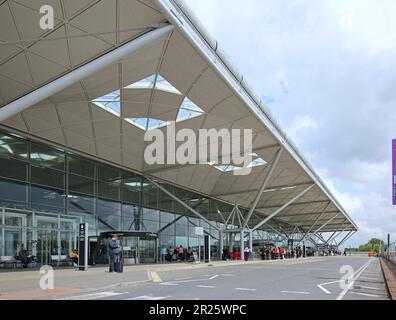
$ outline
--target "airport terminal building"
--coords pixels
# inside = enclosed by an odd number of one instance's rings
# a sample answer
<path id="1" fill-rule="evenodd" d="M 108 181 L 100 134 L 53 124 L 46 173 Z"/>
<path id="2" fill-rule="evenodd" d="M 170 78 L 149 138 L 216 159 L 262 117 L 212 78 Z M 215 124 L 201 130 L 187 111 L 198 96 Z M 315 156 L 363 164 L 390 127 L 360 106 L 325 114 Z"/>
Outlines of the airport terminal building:
<path id="1" fill-rule="evenodd" d="M 46 1 L 0 0 L 0 257 L 15 256 L 23 243 L 41 264 L 51 264 L 54 256 L 65 256 L 76 246 L 79 222 L 87 222 L 89 227 L 90 264 L 96 262 L 107 234 L 113 232 L 124 234 L 123 243 L 126 256 L 136 263 L 158 263 L 160 249 L 181 246 L 202 250 L 203 236 L 196 232 L 200 226 L 210 238 L 211 259 L 219 259 L 224 246 L 231 251 L 242 251 L 245 246 L 255 247 L 271 243 L 284 246 L 306 245 L 315 248 L 340 245 L 357 231 L 356 225 L 279 126 L 264 105 L 249 88 L 244 78 L 228 61 L 215 39 L 214 41 L 180 0 L 122 0 Z M 146 164 L 144 157 L 146 145 L 144 135 L 155 128 L 166 132 L 172 122 L 177 130 L 187 128 L 197 132 L 201 129 L 252 129 L 250 175 L 236 175 L 237 165 L 208 162 L 197 164 Z M 54 10 L 54 29 L 40 29 L 40 7 L 48 3 Z"/>

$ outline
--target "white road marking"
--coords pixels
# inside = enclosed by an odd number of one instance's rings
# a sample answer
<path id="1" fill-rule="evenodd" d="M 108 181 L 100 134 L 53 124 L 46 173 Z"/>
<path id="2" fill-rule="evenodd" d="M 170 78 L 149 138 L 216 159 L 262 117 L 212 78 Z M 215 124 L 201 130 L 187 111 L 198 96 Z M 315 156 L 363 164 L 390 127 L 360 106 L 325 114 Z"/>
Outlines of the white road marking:
<path id="1" fill-rule="evenodd" d="M 318 284 L 317 287 L 319 288 L 327 294 L 331 294 L 331 292 L 323 287 L 326 285 L 340 282 L 343 280 L 336 280 L 338 281 L 334 281 Z"/>
<path id="2" fill-rule="evenodd" d="M 378 297 L 376 298 L 380 297 L 379 295 L 371 294 L 363 293 L 355 292 L 351 291 L 351 293 L 364 296 L 373 297 Z"/>
<path id="3" fill-rule="evenodd" d="M 214 286 L 209 286 L 201 285 L 197 285 L 197 287 L 202 288 L 217 288 Z"/>
<path id="4" fill-rule="evenodd" d="M 331 292 L 323 287 L 322 285 L 317 285 L 317 287 L 321 289 L 321 290 L 327 294 L 331 294 Z"/>
<path id="5" fill-rule="evenodd" d="M 283 293 L 297 294 L 301 294 L 308 295 L 310 294 L 310 292 L 306 292 L 294 291 L 280 291 Z"/>
<path id="6" fill-rule="evenodd" d="M 235 290 L 244 291 L 257 291 L 257 289 L 243 288 L 235 288 Z"/>
<path id="7" fill-rule="evenodd" d="M 149 295 L 145 295 L 141 296 L 132 298 L 124 299 L 127 300 L 161 300 L 171 297 L 169 296 L 163 296 L 157 297 Z"/>
<path id="8" fill-rule="evenodd" d="M 362 286 L 358 285 L 353 289 L 358 289 L 360 288 L 374 290 L 382 290 L 384 289 L 372 287 L 366 286 Z"/>
<path id="9" fill-rule="evenodd" d="M 166 285 L 178 285 L 180 283 L 196 282 L 212 280 L 218 277 L 220 275 L 213 275 L 209 278 L 203 279 L 202 278 L 200 279 L 182 280 L 178 280 L 166 282 L 161 283 L 159 284 Z"/>
<path id="10" fill-rule="evenodd" d="M 60 298 L 55 300 L 91 300 L 103 298 L 107 297 L 111 297 L 125 294 L 126 293 L 122 293 L 112 292 L 113 291 L 108 292 L 104 291 L 106 292 L 100 292 L 82 295 L 66 297 L 67 298 Z"/>
<path id="11" fill-rule="evenodd" d="M 372 260 L 369 260 L 369 261 L 360 268 L 359 268 L 357 272 L 355 272 L 352 276 L 352 280 L 350 281 L 349 282 L 345 289 L 337 296 L 336 300 L 342 300 L 343 298 L 346 294 L 351 288 L 354 284 L 355 282 L 366 269 L 370 264 L 371 264 Z"/>
<path id="12" fill-rule="evenodd" d="M 222 276 L 234 277 L 236 275 L 232 274 L 219 274 Z"/>

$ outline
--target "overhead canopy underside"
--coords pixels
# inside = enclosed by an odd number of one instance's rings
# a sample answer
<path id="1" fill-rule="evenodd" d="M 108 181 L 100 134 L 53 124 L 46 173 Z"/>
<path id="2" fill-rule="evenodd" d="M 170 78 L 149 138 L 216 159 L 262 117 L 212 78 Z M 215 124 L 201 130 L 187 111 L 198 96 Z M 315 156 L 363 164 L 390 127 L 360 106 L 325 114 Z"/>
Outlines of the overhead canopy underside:
<path id="1" fill-rule="evenodd" d="M 315 221 L 318 227 L 332 219 L 321 231 L 349 231 L 358 230 L 356 226 L 320 180 L 285 137 L 278 130 L 276 125 L 268 126 L 203 57 L 203 56 L 177 28 L 136 52 L 59 92 L 1 123 L 6 126 L 95 157 L 189 189 L 249 209 L 254 201 L 281 146 L 284 150 L 250 221 L 248 226 L 253 227 L 313 183 L 314 187 L 275 217 L 279 221 L 308 230 Z M 4 106 L 15 100 L 130 41 L 151 30 L 156 26 L 168 22 L 159 7 L 149 0 L 86 0 L 82 1 L 66 0 L 28 0 L 0 0 L 0 106 Z M 164 121 L 176 121 L 180 115 L 180 109 L 186 97 L 203 112 L 176 122 L 176 128 L 205 129 L 253 129 L 253 152 L 267 164 L 252 167 L 252 172 L 245 176 L 234 175 L 232 171 L 222 171 L 209 164 L 193 165 L 147 165 L 143 157 L 145 145 L 144 138 L 145 130 L 124 119 L 154 119 Z M 50 3 L 55 9 L 55 29 L 47 31 L 41 30 L 39 26 L 39 6 Z M 120 96 L 111 112 L 92 101 L 119 90 Z M 154 86 L 127 88 L 127 87 L 149 77 L 166 80 L 168 89 Z M 181 10 L 176 3 L 171 2 L 175 10 Z"/>

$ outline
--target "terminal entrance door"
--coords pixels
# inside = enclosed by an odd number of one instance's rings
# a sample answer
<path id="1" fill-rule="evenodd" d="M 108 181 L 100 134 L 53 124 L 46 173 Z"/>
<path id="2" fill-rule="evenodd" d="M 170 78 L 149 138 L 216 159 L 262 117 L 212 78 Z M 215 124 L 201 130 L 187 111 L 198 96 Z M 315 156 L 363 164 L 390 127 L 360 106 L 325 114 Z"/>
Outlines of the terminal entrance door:
<path id="1" fill-rule="evenodd" d="M 129 264 L 152 263 L 156 262 L 156 239 L 144 239 L 137 237 L 123 237 L 119 240 L 123 249 L 124 264 L 128 265 Z"/>
<path id="2" fill-rule="evenodd" d="M 127 265 L 145 263 L 155 263 L 157 260 L 157 234 L 141 231 L 129 231 L 125 232 L 121 231 L 109 231 L 107 232 L 102 232 L 97 240 L 97 244 L 96 247 L 102 248 L 101 250 L 95 249 L 93 255 L 94 261 L 99 261 L 99 251 L 100 252 L 104 252 L 104 259 L 100 259 L 100 261 L 105 261 L 106 265 L 109 261 L 108 252 L 108 244 L 111 234 L 118 234 L 118 241 L 122 249 L 124 264 Z"/>
<path id="3" fill-rule="evenodd" d="M 140 263 L 155 263 L 156 261 L 156 256 L 155 258 L 156 252 L 156 240 L 154 239 L 139 239 L 139 257 Z"/>
<path id="4" fill-rule="evenodd" d="M 57 232 L 54 230 L 37 230 L 37 242 L 36 247 L 38 264 L 39 263 L 43 265 L 47 265 L 51 264 L 51 255 L 57 255 Z"/>

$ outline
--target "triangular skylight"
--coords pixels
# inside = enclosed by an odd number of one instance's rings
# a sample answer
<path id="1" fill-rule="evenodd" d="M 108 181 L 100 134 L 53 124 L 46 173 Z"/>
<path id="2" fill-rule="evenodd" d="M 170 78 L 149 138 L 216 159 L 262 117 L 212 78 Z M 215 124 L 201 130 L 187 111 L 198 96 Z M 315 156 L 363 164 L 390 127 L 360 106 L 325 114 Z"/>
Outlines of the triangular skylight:
<path id="1" fill-rule="evenodd" d="M 222 172 L 232 172 L 234 171 L 243 169 L 243 166 L 236 166 L 231 164 L 225 165 L 217 165 L 216 166 L 214 162 L 208 162 L 209 165 L 213 166 L 218 170 Z M 247 166 L 247 168 L 252 168 L 260 166 L 263 166 L 267 164 L 267 162 L 257 155 L 258 154 L 253 153 L 249 155 L 252 156 L 252 160 Z"/>
<path id="2" fill-rule="evenodd" d="M 183 94 L 172 85 L 164 78 L 160 75 L 159 74 L 156 78 L 155 74 L 150 76 L 125 87 L 127 89 L 152 89 L 155 87 L 156 91 L 157 90 L 173 93 L 178 95 L 182 95 Z"/>
<path id="3" fill-rule="evenodd" d="M 157 76 L 153 75 L 129 85 L 123 89 L 147 89 L 151 90 L 154 89 L 174 94 L 180 96 L 184 95 L 178 90 L 162 76 L 158 74 Z M 93 103 L 103 109 L 119 117 L 121 116 L 121 108 L 120 89 L 93 100 L 92 101 Z M 180 106 L 175 106 L 175 109 L 180 108 L 174 121 L 179 122 L 183 121 L 203 115 L 204 111 L 187 97 L 186 96 Z M 171 122 L 165 120 L 147 117 L 143 117 L 139 118 L 125 118 L 124 120 L 133 125 L 145 131 L 150 130 L 168 125 Z"/>
<path id="4" fill-rule="evenodd" d="M 184 121 L 185 120 L 200 116 L 205 112 L 195 104 L 187 97 L 186 97 L 183 102 L 179 110 L 179 112 L 176 119 L 176 122 Z"/>
<path id="5" fill-rule="evenodd" d="M 120 116 L 121 112 L 120 91 L 121 90 L 117 90 L 115 91 L 107 94 L 103 96 L 93 100 L 93 103 L 102 108 L 118 116 Z"/>
<path id="6" fill-rule="evenodd" d="M 150 130 L 165 126 L 169 124 L 169 122 L 158 119 L 150 118 L 126 118 L 125 120 L 143 130 Z"/>

